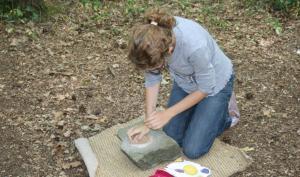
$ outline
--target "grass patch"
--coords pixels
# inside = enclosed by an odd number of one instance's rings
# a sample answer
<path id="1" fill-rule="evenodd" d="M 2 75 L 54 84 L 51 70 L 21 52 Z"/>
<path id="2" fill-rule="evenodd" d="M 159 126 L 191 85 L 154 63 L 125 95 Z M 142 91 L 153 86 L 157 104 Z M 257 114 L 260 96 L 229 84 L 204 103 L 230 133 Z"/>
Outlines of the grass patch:
<path id="1" fill-rule="evenodd" d="M 191 2 L 188 0 L 181 0 L 177 1 L 179 6 L 182 10 L 185 10 L 191 6 Z"/>
<path id="2" fill-rule="evenodd" d="M 279 19 L 275 17 L 271 17 L 267 18 L 266 22 L 270 25 L 277 35 L 281 35 L 283 31 L 283 26 Z"/>
<path id="3" fill-rule="evenodd" d="M 21 22 L 31 21 L 36 22 L 41 22 L 58 13 L 61 13 L 65 11 L 65 5 L 61 3 L 53 2 L 45 2 L 42 0 L 19 0 L 21 1 L 15 0 L 2 0 L 0 3 L 0 20 L 10 23 Z"/>
<path id="4" fill-rule="evenodd" d="M 292 18 L 296 18 L 300 16 L 300 1 L 298 0 L 243 0 L 240 2 L 248 8 L 257 9 L 263 9 L 268 11 L 274 15 L 279 16 L 289 17 Z"/>
<path id="5" fill-rule="evenodd" d="M 86 7 L 92 7 L 94 11 L 98 11 L 101 6 L 102 8 L 102 4 L 100 0 L 80 0 L 81 3 Z"/>
<path id="6" fill-rule="evenodd" d="M 224 12 L 224 7 L 222 3 L 213 3 L 215 4 L 209 3 L 209 4 L 206 2 L 207 3 L 203 3 L 203 7 L 201 7 L 198 11 L 197 9 L 197 13 L 199 13 L 199 18 L 206 23 L 207 23 L 211 26 L 215 27 L 219 29 L 226 29 L 230 26 L 230 22 L 224 19 L 222 15 Z"/>
<path id="7" fill-rule="evenodd" d="M 46 13 L 47 8 L 43 0 L 1 0 L 0 3 L 0 16 L 1 20 L 7 21 L 10 22 L 15 22 L 21 20 L 26 20 L 39 21 L 44 13 Z"/>
<path id="8" fill-rule="evenodd" d="M 143 4 L 145 5 L 140 5 L 142 4 L 138 2 L 140 1 L 134 0 L 126 0 L 125 5 L 125 7 L 124 12 L 127 17 L 134 17 L 139 15 L 145 12 L 145 11 L 148 7 L 147 8 L 147 3 Z"/>

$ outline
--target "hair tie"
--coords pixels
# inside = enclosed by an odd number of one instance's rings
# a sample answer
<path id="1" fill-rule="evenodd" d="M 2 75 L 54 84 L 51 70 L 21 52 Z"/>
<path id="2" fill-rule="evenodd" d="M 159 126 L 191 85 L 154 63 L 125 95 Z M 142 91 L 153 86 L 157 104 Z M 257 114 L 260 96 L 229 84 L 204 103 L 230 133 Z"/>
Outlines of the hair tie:
<path id="1" fill-rule="evenodd" d="M 157 22 L 153 21 L 152 20 L 150 24 L 157 26 L 159 24 Z"/>

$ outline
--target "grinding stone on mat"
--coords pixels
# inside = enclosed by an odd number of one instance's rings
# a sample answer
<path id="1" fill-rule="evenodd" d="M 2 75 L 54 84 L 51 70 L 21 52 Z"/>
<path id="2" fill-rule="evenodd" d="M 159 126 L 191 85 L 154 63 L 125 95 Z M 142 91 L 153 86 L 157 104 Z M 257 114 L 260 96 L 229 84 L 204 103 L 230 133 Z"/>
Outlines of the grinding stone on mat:
<path id="1" fill-rule="evenodd" d="M 120 149 L 121 143 L 120 139 L 116 135 L 120 129 L 141 121 L 143 120 L 143 116 L 123 124 L 118 124 L 104 130 L 100 133 L 94 136 L 88 138 L 89 146 L 87 149 L 86 145 L 77 144 L 76 148 L 77 147 L 90 173 L 94 172 L 89 170 L 95 166 L 89 166 L 95 164 L 89 157 L 90 153 L 95 155 L 99 165 L 97 167 L 96 173 L 89 177 L 145 177 L 153 175 L 158 168 L 163 168 L 170 162 L 163 163 L 154 168 L 146 170 L 143 170 L 137 167 Z M 238 148 L 224 143 L 217 139 L 216 139 L 210 151 L 205 155 L 198 159 L 190 160 L 203 166 L 210 168 L 212 172 L 212 177 L 228 177 L 238 172 L 245 170 L 252 162 L 251 158 L 250 158 L 242 151 Z M 86 150 L 91 148 L 92 152 L 86 153 L 82 150 Z"/>
<path id="2" fill-rule="evenodd" d="M 163 131 L 159 130 L 153 131 L 151 129 L 149 133 L 150 141 L 144 144 L 131 144 L 127 135 L 128 128 L 139 125 L 141 123 L 136 123 L 138 124 L 134 124 L 127 126 L 129 127 L 122 128 L 118 130 L 118 137 L 122 140 L 121 149 L 135 165 L 144 170 L 152 168 L 160 164 L 160 163 L 172 161 L 176 159 L 181 156 L 181 150 L 177 143 L 171 138 L 166 135 Z"/>

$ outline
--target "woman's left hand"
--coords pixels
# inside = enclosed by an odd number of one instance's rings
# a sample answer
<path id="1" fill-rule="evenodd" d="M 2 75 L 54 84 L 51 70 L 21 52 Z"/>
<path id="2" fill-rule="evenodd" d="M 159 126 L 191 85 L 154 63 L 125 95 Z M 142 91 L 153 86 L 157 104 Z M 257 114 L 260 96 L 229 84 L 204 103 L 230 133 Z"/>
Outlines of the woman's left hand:
<path id="1" fill-rule="evenodd" d="M 162 128 L 163 126 L 169 122 L 172 117 L 169 113 L 170 112 L 164 111 L 155 112 L 157 111 L 154 112 L 149 116 L 147 120 L 145 120 L 145 125 L 150 128 L 155 130 L 158 129 Z"/>

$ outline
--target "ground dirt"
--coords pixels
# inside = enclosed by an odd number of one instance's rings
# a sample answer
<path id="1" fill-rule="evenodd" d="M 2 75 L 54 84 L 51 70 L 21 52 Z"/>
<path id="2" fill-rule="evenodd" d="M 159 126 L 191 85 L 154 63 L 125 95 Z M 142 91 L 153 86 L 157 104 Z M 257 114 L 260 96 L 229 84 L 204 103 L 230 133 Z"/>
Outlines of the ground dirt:
<path id="1" fill-rule="evenodd" d="M 106 5 L 97 12 L 74 1 L 63 2 L 64 9 L 43 22 L 38 23 L 28 22 L 16 24 L 0 22 L 0 138 L 1 142 L 0 151 L 0 176 L 7 177 L 26 176 L 30 177 L 45 176 L 62 176 L 78 177 L 87 176 L 87 171 L 72 141 L 79 137 L 90 137 L 109 127 L 135 118 L 143 113 L 144 99 L 143 75 L 134 69 L 126 57 L 128 36 L 133 25 L 140 21 L 139 10 L 139 3 L 133 4 L 105 1 Z M 224 134 L 221 138 L 225 142 L 243 149 L 255 162 L 247 170 L 233 176 L 239 177 L 278 176 L 300 176 L 300 119 L 299 115 L 300 93 L 299 85 L 300 65 L 299 20 L 280 18 L 283 30 L 279 35 L 275 33 L 274 18 L 264 10 L 248 9 L 237 1 L 230 0 L 195 3 L 183 3 L 187 1 L 162 1 L 162 5 L 170 9 L 173 14 L 193 18 L 207 28 L 233 62 L 236 74 L 235 89 L 241 114 L 241 120 L 238 125 Z M 167 101 L 171 85 L 169 77 L 166 73 L 159 100 L 159 106 L 165 106 Z M 147 6 L 156 5 L 151 0 Z"/>

